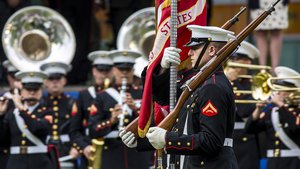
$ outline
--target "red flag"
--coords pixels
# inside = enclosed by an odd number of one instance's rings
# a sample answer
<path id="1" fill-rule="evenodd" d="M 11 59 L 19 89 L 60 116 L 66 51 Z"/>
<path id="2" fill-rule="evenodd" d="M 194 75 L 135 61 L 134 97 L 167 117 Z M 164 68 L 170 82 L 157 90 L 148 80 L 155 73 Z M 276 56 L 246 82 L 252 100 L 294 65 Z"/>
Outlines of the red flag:
<path id="1" fill-rule="evenodd" d="M 152 94 L 152 73 L 156 66 L 159 65 L 163 54 L 164 48 L 170 46 L 170 11 L 171 9 L 170 4 L 171 0 L 156 0 L 157 32 L 153 48 L 151 53 L 149 57 L 150 62 L 147 69 L 147 75 L 146 73 L 141 109 L 138 124 L 138 130 L 139 136 L 143 138 L 146 134 L 151 123 L 153 107 Z M 188 25 L 206 25 L 206 0 L 178 0 L 178 14 L 177 21 L 178 19 L 177 42 L 177 47 L 182 49 L 181 56 L 181 61 L 185 60 L 188 56 L 188 48 L 183 46 L 190 40 L 191 32 L 185 27 Z M 159 122 L 156 120 L 157 124 Z"/>

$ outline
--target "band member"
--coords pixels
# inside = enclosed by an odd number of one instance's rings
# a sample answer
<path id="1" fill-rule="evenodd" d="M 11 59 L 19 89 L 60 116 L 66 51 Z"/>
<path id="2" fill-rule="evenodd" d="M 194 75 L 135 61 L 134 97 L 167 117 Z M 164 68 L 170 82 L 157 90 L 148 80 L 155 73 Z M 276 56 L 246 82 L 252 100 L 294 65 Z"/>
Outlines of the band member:
<path id="1" fill-rule="evenodd" d="M 106 89 L 106 90 L 98 95 L 96 100 L 95 107 L 90 113 L 90 133 L 92 138 L 104 138 L 104 148 L 102 154 L 102 166 L 99 168 L 106 169 L 117 168 L 146 169 L 150 167 L 150 152 L 145 152 L 139 153 L 132 149 L 127 148 L 118 137 L 119 130 L 123 129 L 127 125 L 138 116 L 139 110 L 139 101 L 142 96 L 142 89 L 133 85 L 133 67 L 136 58 L 140 56 L 140 54 L 132 51 L 114 51 L 108 55 L 113 58 L 114 66 L 113 70 L 115 79 L 115 83 L 114 87 Z"/>
<path id="2" fill-rule="evenodd" d="M 87 89 L 80 92 L 76 104 L 77 109 L 73 110 L 72 115 L 70 130 L 70 134 L 73 147 L 77 149 L 81 153 L 83 153 L 85 157 L 91 157 L 92 151 L 91 140 L 89 136 L 89 131 L 87 126 L 89 119 L 89 111 L 93 102 L 96 97 L 97 93 L 102 92 L 105 88 L 110 87 L 113 74 L 112 72 L 113 62 L 108 56 L 109 51 L 95 51 L 88 55 L 89 60 L 93 62 L 92 72 L 94 79 L 95 83 Z M 84 158 L 82 158 L 81 165 L 82 168 L 86 168 L 87 164 L 87 160 Z"/>
<path id="3" fill-rule="evenodd" d="M 15 77 L 15 75 L 18 71 L 16 67 L 13 66 L 9 60 L 7 60 L 3 62 L 3 66 L 6 68 L 7 72 L 7 76 L 6 76 L 9 86 L 9 91 L 5 92 L 3 95 L 4 98 L 9 99 L 8 104 L 10 105 L 7 107 L 11 108 L 14 108 L 12 99 L 12 95 L 14 91 L 14 89 L 18 89 L 18 91 L 21 87 L 21 83 L 20 80 Z"/>
<path id="4" fill-rule="evenodd" d="M 232 138 L 234 123 L 235 112 L 234 95 L 232 90 L 232 86 L 224 74 L 221 67 L 209 77 L 203 85 L 196 89 L 186 101 L 178 117 L 177 122 L 171 132 L 158 127 L 151 127 L 146 135 L 152 146 L 156 149 L 165 149 L 168 154 L 175 154 L 174 162 L 175 168 L 233 168 L 238 168 L 235 156 L 232 147 L 233 142 Z M 191 48 L 188 54 L 191 58 L 193 67 L 201 67 L 208 62 L 227 41 L 231 32 L 215 27 L 207 27 L 192 25 L 187 27 L 192 31 L 191 41 L 186 45 Z M 157 71 L 157 75 L 154 79 L 154 87 L 157 91 L 153 92 L 155 100 L 161 103 L 168 103 L 168 90 L 159 90 L 164 87 L 156 88 L 159 86 L 164 86 L 168 85 L 169 71 L 170 64 L 180 65 L 180 49 L 170 47 L 165 49 L 163 57 L 160 66 Z M 137 141 L 130 139 L 133 135 L 121 133 L 122 139 L 127 145 L 133 144 Z M 203 49 L 204 51 L 203 57 L 199 57 Z M 139 147 L 139 140 L 136 145 Z"/>
<path id="5" fill-rule="evenodd" d="M 45 86 L 48 93 L 43 99 L 47 108 L 51 110 L 53 118 L 52 129 L 51 127 L 51 132 L 47 139 L 47 143 L 50 144 L 56 145 L 59 151 L 59 157 L 65 157 L 70 154 L 74 159 L 80 154 L 75 148 L 71 148 L 71 146 L 69 134 L 69 130 L 71 121 L 71 117 L 72 109 L 74 103 L 74 99 L 64 93 L 64 86 L 66 85 L 67 81 L 66 77 L 67 73 L 71 70 L 71 66 L 64 63 L 56 62 L 49 62 L 51 63 L 46 63 L 41 66 L 41 70 L 49 76 L 45 81 Z M 68 167 L 74 167 L 75 161 L 71 162 L 64 161 L 60 163 L 61 168 Z"/>
<path id="6" fill-rule="evenodd" d="M 6 68 L 7 72 L 7 79 L 9 86 L 9 91 L 5 92 L 1 98 L 3 100 L 0 100 L 1 101 L 6 102 L 7 106 L 6 111 L 11 111 L 14 109 L 14 105 L 12 100 L 12 96 L 14 89 L 19 89 L 21 86 L 20 82 L 15 76 L 15 74 L 18 70 L 12 65 L 10 61 L 7 60 L 3 62 L 3 66 Z M 1 137 L 0 142 L 0 160 L 1 166 L 0 164 L 0 169 L 5 169 L 6 167 L 7 159 L 8 161 L 9 146 L 7 142 L 7 139 L 3 138 L 3 140 Z"/>
<path id="7" fill-rule="evenodd" d="M 7 165 L 7 169 L 24 169 L 29 168 L 34 169 L 38 169 L 42 168 L 49 169 L 55 168 L 47 153 L 48 149 L 45 143 L 46 138 L 50 131 L 52 120 L 53 120 L 51 115 L 44 106 L 39 103 L 42 96 L 42 88 L 43 80 L 48 76 L 41 72 L 20 72 L 16 74 L 16 78 L 21 79 L 22 84 L 21 95 L 15 94 L 13 97 L 14 104 L 16 108 L 10 112 L 6 112 L 3 108 L 0 117 L 0 137 L 8 139 L 10 144 L 10 156 Z M 6 106 L 2 104 L 0 107 Z"/>
<path id="8" fill-rule="evenodd" d="M 258 104 L 256 109 L 247 121 L 246 128 L 250 133 L 266 132 L 267 138 L 267 152 L 266 152 L 268 160 L 267 165 L 267 169 L 294 169 L 300 167 L 300 148 L 299 150 L 300 144 L 300 133 L 300 129 L 299 102 L 295 98 L 295 104 L 290 96 L 291 92 L 283 91 L 274 91 L 269 102 L 264 108 L 262 104 Z M 300 87 L 300 79 L 289 79 L 290 76 L 296 76 L 300 77 L 299 73 L 287 67 L 280 66 L 275 68 L 275 72 L 278 77 L 283 79 L 275 81 L 275 84 L 284 87 L 291 89 Z"/>
<path id="9" fill-rule="evenodd" d="M 237 158 L 238 164 L 240 169 L 259 169 L 259 154 L 257 140 L 258 142 L 256 135 L 251 134 L 247 134 L 245 130 L 245 122 L 255 109 L 256 108 L 255 104 L 236 104 L 237 108 L 235 120 L 234 133 L 233 138 L 234 142 L 233 146 L 235 154 Z M 251 72 L 246 68 L 226 67 L 224 72 L 228 79 L 232 82 L 234 90 L 238 90 L 245 91 L 243 90 L 251 91 L 251 79 L 247 78 L 239 78 L 238 75 L 247 75 Z M 230 57 L 229 62 L 247 64 L 252 64 L 253 60 L 257 58 L 259 53 L 256 47 L 245 41 L 242 41 L 241 45 L 237 51 Z M 235 99 L 240 100 L 253 100 L 252 94 L 235 93 Z"/>

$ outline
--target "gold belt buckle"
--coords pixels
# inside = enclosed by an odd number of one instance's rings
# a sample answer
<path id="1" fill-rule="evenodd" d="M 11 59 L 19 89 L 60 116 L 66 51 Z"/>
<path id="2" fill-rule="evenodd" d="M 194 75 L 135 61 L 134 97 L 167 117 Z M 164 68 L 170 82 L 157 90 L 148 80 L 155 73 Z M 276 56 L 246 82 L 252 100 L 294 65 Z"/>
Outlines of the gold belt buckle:
<path id="1" fill-rule="evenodd" d="M 20 149 L 20 154 L 27 154 L 28 152 L 28 147 L 26 146 L 21 146 Z"/>

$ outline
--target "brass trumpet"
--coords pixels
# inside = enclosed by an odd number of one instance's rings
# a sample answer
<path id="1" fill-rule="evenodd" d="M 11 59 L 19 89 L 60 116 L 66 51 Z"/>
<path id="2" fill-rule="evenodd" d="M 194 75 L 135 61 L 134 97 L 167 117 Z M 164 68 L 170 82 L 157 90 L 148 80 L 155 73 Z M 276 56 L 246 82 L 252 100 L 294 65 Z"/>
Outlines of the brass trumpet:
<path id="1" fill-rule="evenodd" d="M 93 156 L 88 159 L 88 169 L 99 169 L 101 168 L 102 158 L 102 151 L 104 143 L 104 139 L 102 138 L 98 138 L 100 139 L 93 139 L 92 142 L 92 148 Z"/>
<path id="2" fill-rule="evenodd" d="M 234 93 L 245 94 L 252 94 L 252 95 L 255 100 L 235 100 L 236 103 L 253 104 L 267 100 L 271 95 L 272 91 L 279 91 L 292 92 L 288 98 L 288 102 L 291 103 L 295 101 L 296 99 L 300 102 L 300 88 L 296 87 L 288 87 L 280 85 L 274 83 L 274 81 L 278 80 L 289 79 L 300 79 L 300 76 L 295 76 L 277 77 L 273 77 L 268 73 L 264 71 L 259 72 L 259 73 L 252 77 L 253 82 L 252 80 L 251 90 L 235 90 Z"/>
<path id="3" fill-rule="evenodd" d="M 271 67 L 269 66 L 259 65 L 251 64 L 247 64 L 232 62 L 230 61 L 225 64 L 225 68 L 229 67 L 238 68 L 242 68 L 256 70 L 271 70 Z"/>

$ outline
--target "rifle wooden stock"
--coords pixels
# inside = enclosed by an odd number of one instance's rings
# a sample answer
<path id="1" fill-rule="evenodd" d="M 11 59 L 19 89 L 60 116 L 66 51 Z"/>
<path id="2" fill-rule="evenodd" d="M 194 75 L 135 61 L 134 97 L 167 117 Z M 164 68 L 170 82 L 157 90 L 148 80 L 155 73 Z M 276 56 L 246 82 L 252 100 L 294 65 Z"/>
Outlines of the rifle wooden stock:
<path id="1" fill-rule="evenodd" d="M 230 29 L 235 23 L 239 21 L 238 17 L 246 10 L 246 7 L 243 7 L 234 17 L 230 19 L 223 25 L 222 26 L 221 28 L 226 29 Z M 138 135 L 138 116 L 137 118 L 128 125 L 127 125 L 125 129 L 126 131 L 130 131 L 134 133 L 137 137 Z M 178 107 L 177 104 L 175 108 Z M 181 93 L 183 94 L 186 92 Z M 183 106 L 182 104 L 181 107 Z"/>
<path id="2" fill-rule="evenodd" d="M 281 0 L 277 0 L 270 8 L 261 14 L 258 18 L 254 20 L 245 28 L 239 33 L 235 39 L 231 40 L 221 49 L 217 52 L 216 56 L 217 56 L 215 60 L 201 73 L 196 75 L 195 79 L 189 84 L 189 89 L 187 88 L 185 89 L 178 100 L 177 104 L 174 109 L 174 110 L 169 113 L 167 117 L 163 119 L 163 121 L 157 126 L 167 130 L 171 130 L 185 102 L 192 92 L 205 82 L 206 79 L 223 63 L 247 36 L 266 18 L 271 12 L 275 10 L 274 6 Z"/>

